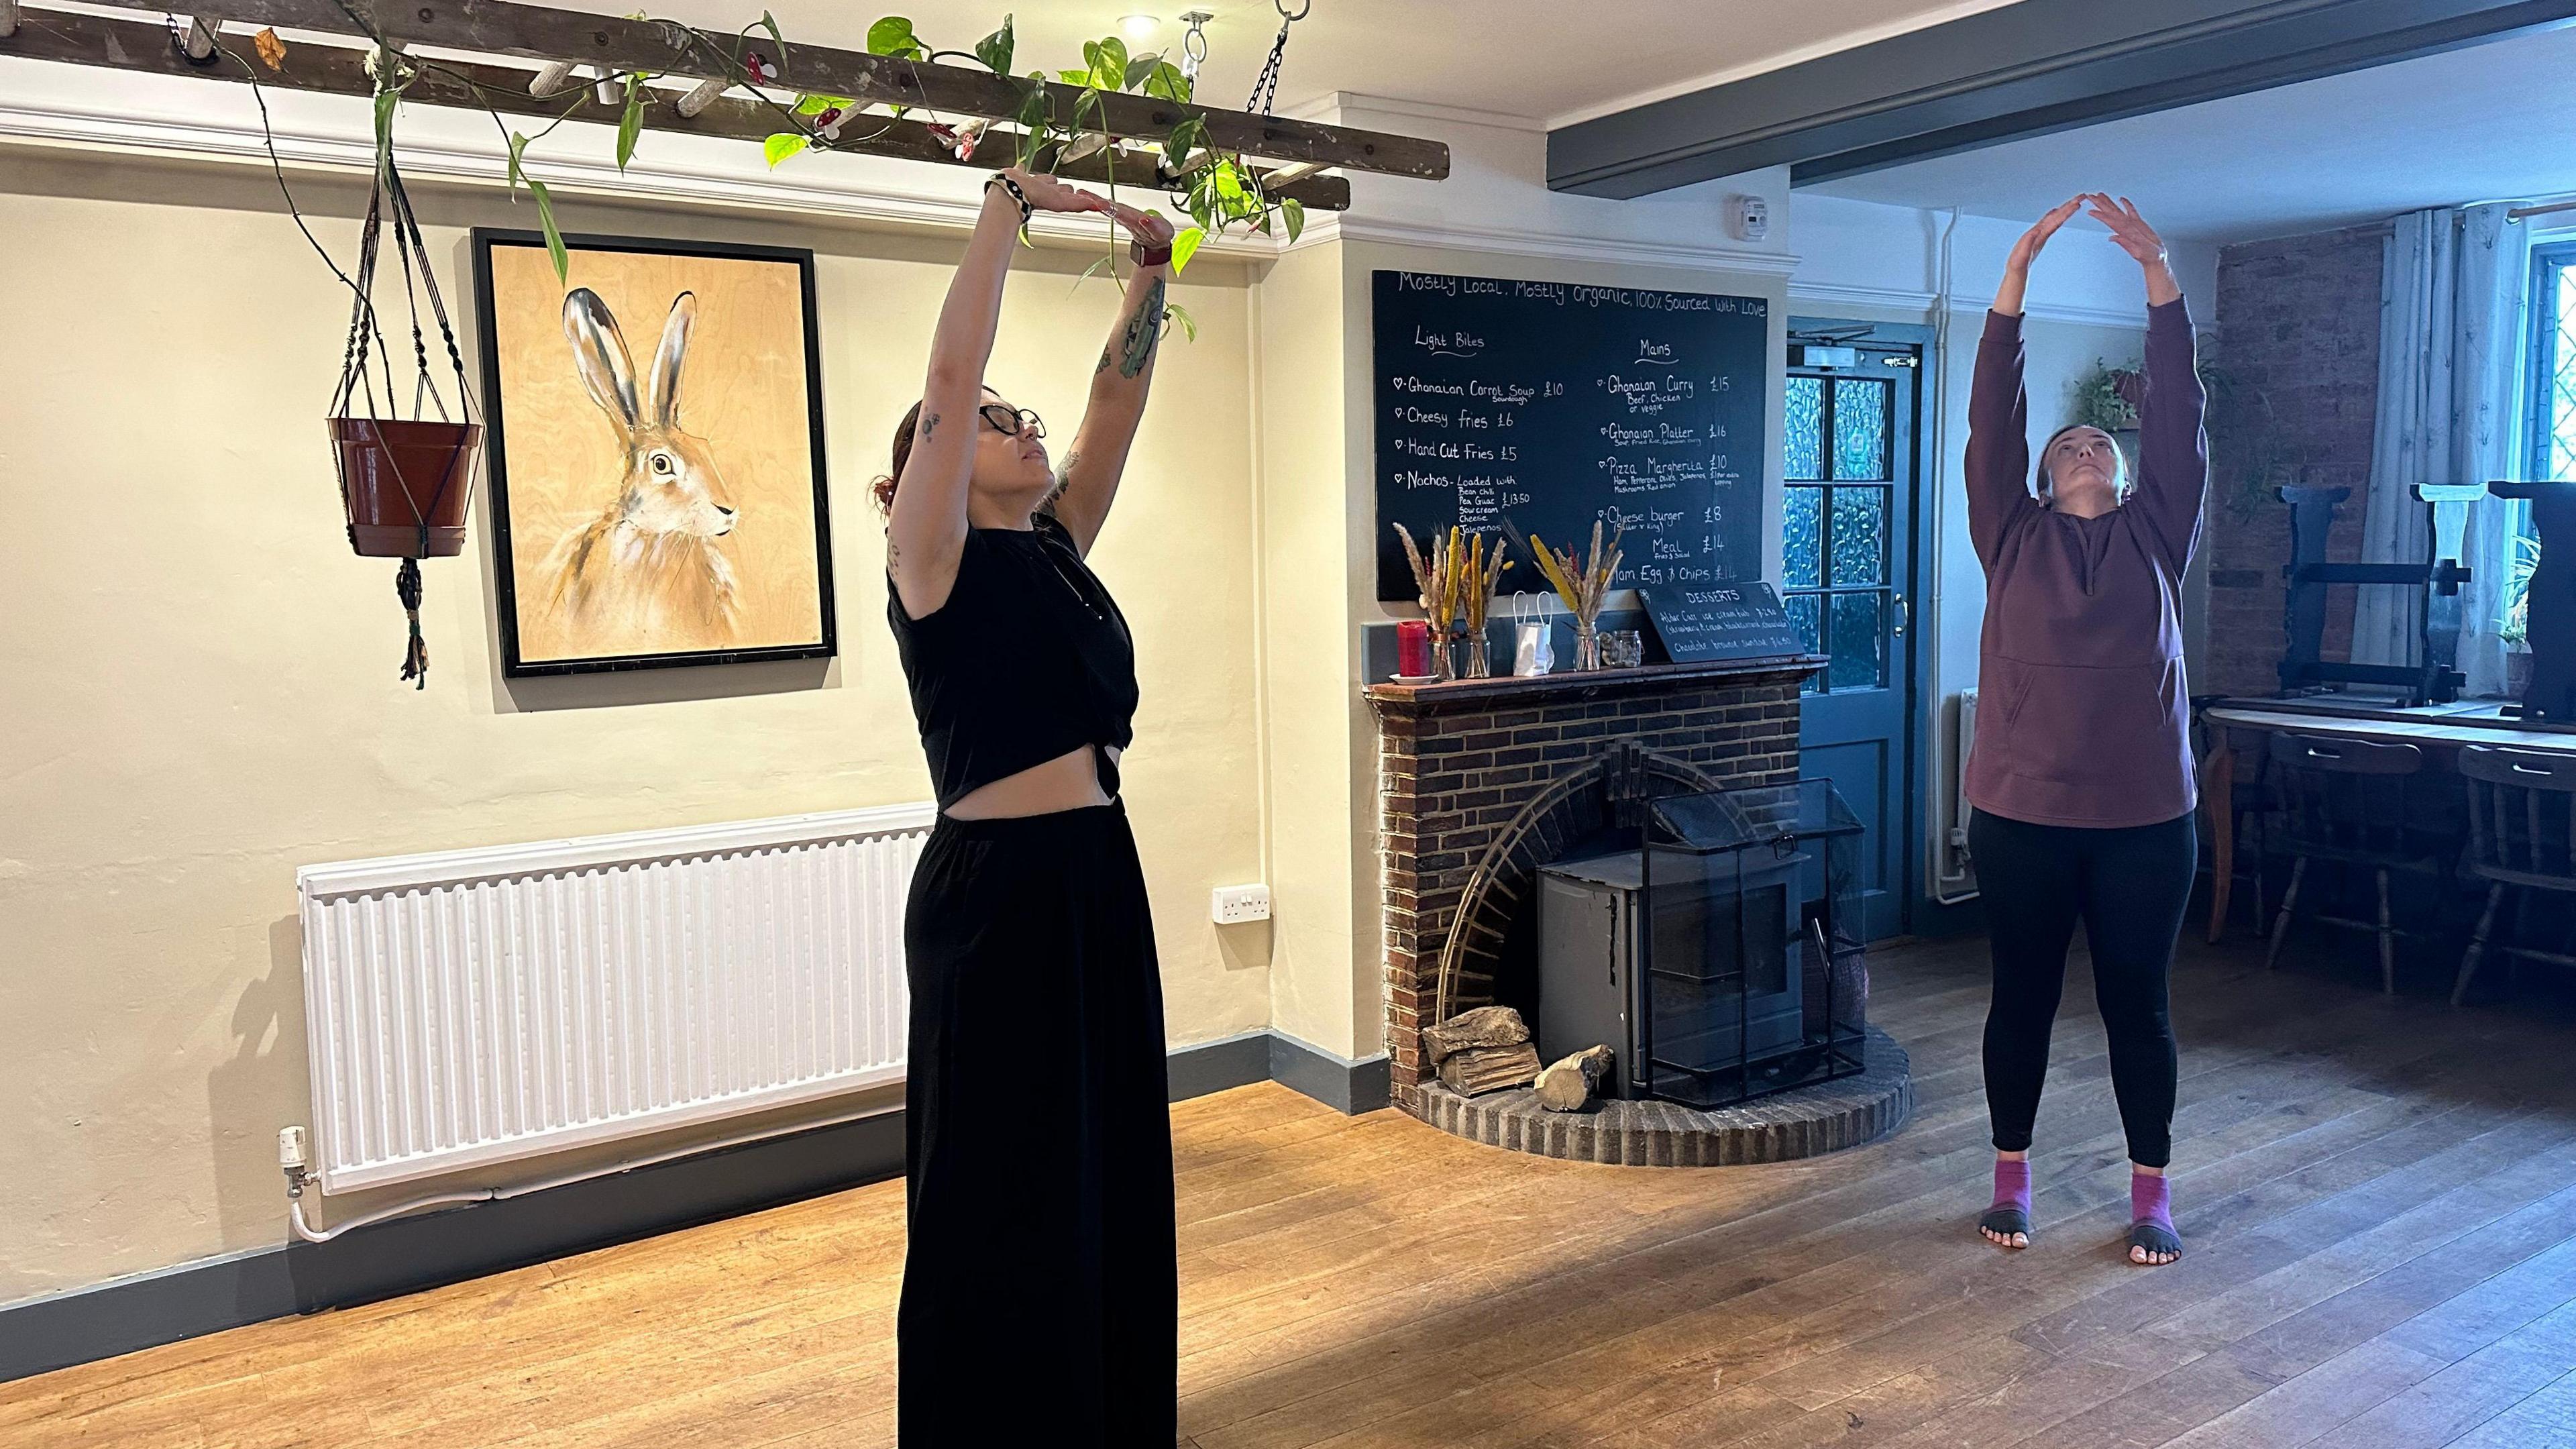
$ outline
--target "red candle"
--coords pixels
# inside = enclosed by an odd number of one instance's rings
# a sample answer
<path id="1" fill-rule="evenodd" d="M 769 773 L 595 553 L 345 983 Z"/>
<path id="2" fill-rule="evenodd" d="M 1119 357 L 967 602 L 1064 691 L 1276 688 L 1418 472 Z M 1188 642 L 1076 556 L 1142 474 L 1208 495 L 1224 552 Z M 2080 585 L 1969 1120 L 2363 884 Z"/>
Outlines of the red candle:
<path id="1" fill-rule="evenodd" d="M 1399 672 L 1407 677 L 1420 678 L 1431 675 L 1430 636 L 1428 622 L 1407 620 L 1398 623 Z"/>

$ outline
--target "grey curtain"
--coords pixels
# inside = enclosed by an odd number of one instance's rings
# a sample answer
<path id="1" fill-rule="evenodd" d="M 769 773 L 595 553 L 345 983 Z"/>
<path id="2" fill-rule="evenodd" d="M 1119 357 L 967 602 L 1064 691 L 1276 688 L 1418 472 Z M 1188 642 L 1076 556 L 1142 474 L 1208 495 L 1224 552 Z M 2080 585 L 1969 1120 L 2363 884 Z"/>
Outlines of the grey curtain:
<path id="1" fill-rule="evenodd" d="M 2431 519 L 2410 491 L 2418 483 L 2470 483 L 2517 476 L 2515 444 L 2523 378 L 2524 312 L 2528 251 L 2526 227 L 2505 219 L 2510 203 L 2431 209 L 2396 217 L 2383 264 L 2380 371 L 2362 556 L 2368 562 L 2423 562 L 2432 546 Z M 2501 595 L 2490 581 L 2501 580 L 2507 536 L 2500 506 L 2480 504 L 2467 520 L 2447 519 L 2444 535 L 2463 528 L 2462 552 L 2477 581 L 2464 603 L 2459 656 L 2472 693 L 2501 690 L 2503 667 Z M 2352 656 L 2355 662 L 2409 665 L 2418 662 L 2417 601 L 2407 590 L 2368 586 L 2357 591 Z"/>

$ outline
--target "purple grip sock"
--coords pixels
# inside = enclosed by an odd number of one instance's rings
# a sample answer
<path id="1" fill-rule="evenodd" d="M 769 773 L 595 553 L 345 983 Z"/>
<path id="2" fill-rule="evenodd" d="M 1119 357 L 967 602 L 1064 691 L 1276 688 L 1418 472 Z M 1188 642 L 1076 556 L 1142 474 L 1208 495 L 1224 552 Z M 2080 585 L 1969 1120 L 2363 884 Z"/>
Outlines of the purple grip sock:
<path id="1" fill-rule="evenodd" d="M 2164 1175 L 2132 1172 L 2132 1224 L 2152 1223 L 2170 1234 L 2176 1233 L 2170 1212 L 2170 1197 L 2169 1180 Z"/>
<path id="2" fill-rule="evenodd" d="M 1999 1158 L 1994 1164 L 1994 1198 L 1990 1209 L 2010 1208 L 2019 1210 L 2026 1216 L 2030 1213 L 2032 1199 L 2030 1166 L 2027 1159 L 2009 1160 Z"/>

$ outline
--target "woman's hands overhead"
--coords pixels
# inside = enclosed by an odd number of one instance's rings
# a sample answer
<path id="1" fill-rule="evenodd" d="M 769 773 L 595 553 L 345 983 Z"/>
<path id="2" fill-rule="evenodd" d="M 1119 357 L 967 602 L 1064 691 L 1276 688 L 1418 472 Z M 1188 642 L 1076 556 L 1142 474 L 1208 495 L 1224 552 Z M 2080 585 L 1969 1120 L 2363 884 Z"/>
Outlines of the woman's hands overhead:
<path id="1" fill-rule="evenodd" d="M 2082 198 L 2089 207 L 2089 214 L 2110 229 L 2113 242 L 2140 264 L 2146 275 L 2149 303 L 2159 305 L 2179 298 L 2179 285 L 2171 272 L 2165 246 L 2158 234 L 2143 219 L 2132 201 L 2096 192 Z"/>
<path id="2" fill-rule="evenodd" d="M 2025 276 L 2032 263 L 2059 229 L 2075 215 L 2087 198 L 2080 196 L 2062 203 L 2045 214 L 2018 239 L 2007 257 L 2006 272 Z"/>

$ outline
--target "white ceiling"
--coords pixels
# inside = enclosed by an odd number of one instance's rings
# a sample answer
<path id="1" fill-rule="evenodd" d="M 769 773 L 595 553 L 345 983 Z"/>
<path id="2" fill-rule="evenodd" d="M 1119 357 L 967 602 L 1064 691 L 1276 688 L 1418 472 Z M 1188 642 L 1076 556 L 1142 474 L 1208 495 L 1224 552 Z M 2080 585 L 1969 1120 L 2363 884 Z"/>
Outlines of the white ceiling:
<path id="1" fill-rule="evenodd" d="M 2576 193 L 2576 28 L 2562 28 L 2201 105 L 2020 141 L 1809 188 L 1825 194 L 2007 218 L 2032 217 L 2074 192 L 2098 189 L 2126 195 L 2171 239 L 2224 243 L 2365 223 L 2426 206 Z"/>
<path id="2" fill-rule="evenodd" d="M 1312 0 L 1311 13 L 1293 27 L 1277 95 L 1282 114 L 1337 90 L 1561 123 L 1777 66 L 2009 3 L 2005 0 L 1843 0 L 1799 5 L 1770 0 L 1429 0 Z M 929 44 L 964 51 L 1014 9 L 1019 70 L 1079 66 L 1081 41 L 1117 32 L 1121 16 L 1142 12 L 1160 17 L 1161 26 L 1143 41 L 1122 35 L 1132 51 L 1178 49 L 1184 30 L 1177 16 L 1194 8 L 1214 12 L 1201 92 L 1211 103 L 1237 107 L 1249 92 L 1281 23 L 1271 0 L 936 0 L 765 0 L 789 40 L 863 49 L 866 27 L 881 14 L 907 14 Z M 761 7 L 745 0 L 660 0 L 653 14 L 728 29 Z M 625 0 L 571 0 L 586 9 L 623 12 Z"/>

